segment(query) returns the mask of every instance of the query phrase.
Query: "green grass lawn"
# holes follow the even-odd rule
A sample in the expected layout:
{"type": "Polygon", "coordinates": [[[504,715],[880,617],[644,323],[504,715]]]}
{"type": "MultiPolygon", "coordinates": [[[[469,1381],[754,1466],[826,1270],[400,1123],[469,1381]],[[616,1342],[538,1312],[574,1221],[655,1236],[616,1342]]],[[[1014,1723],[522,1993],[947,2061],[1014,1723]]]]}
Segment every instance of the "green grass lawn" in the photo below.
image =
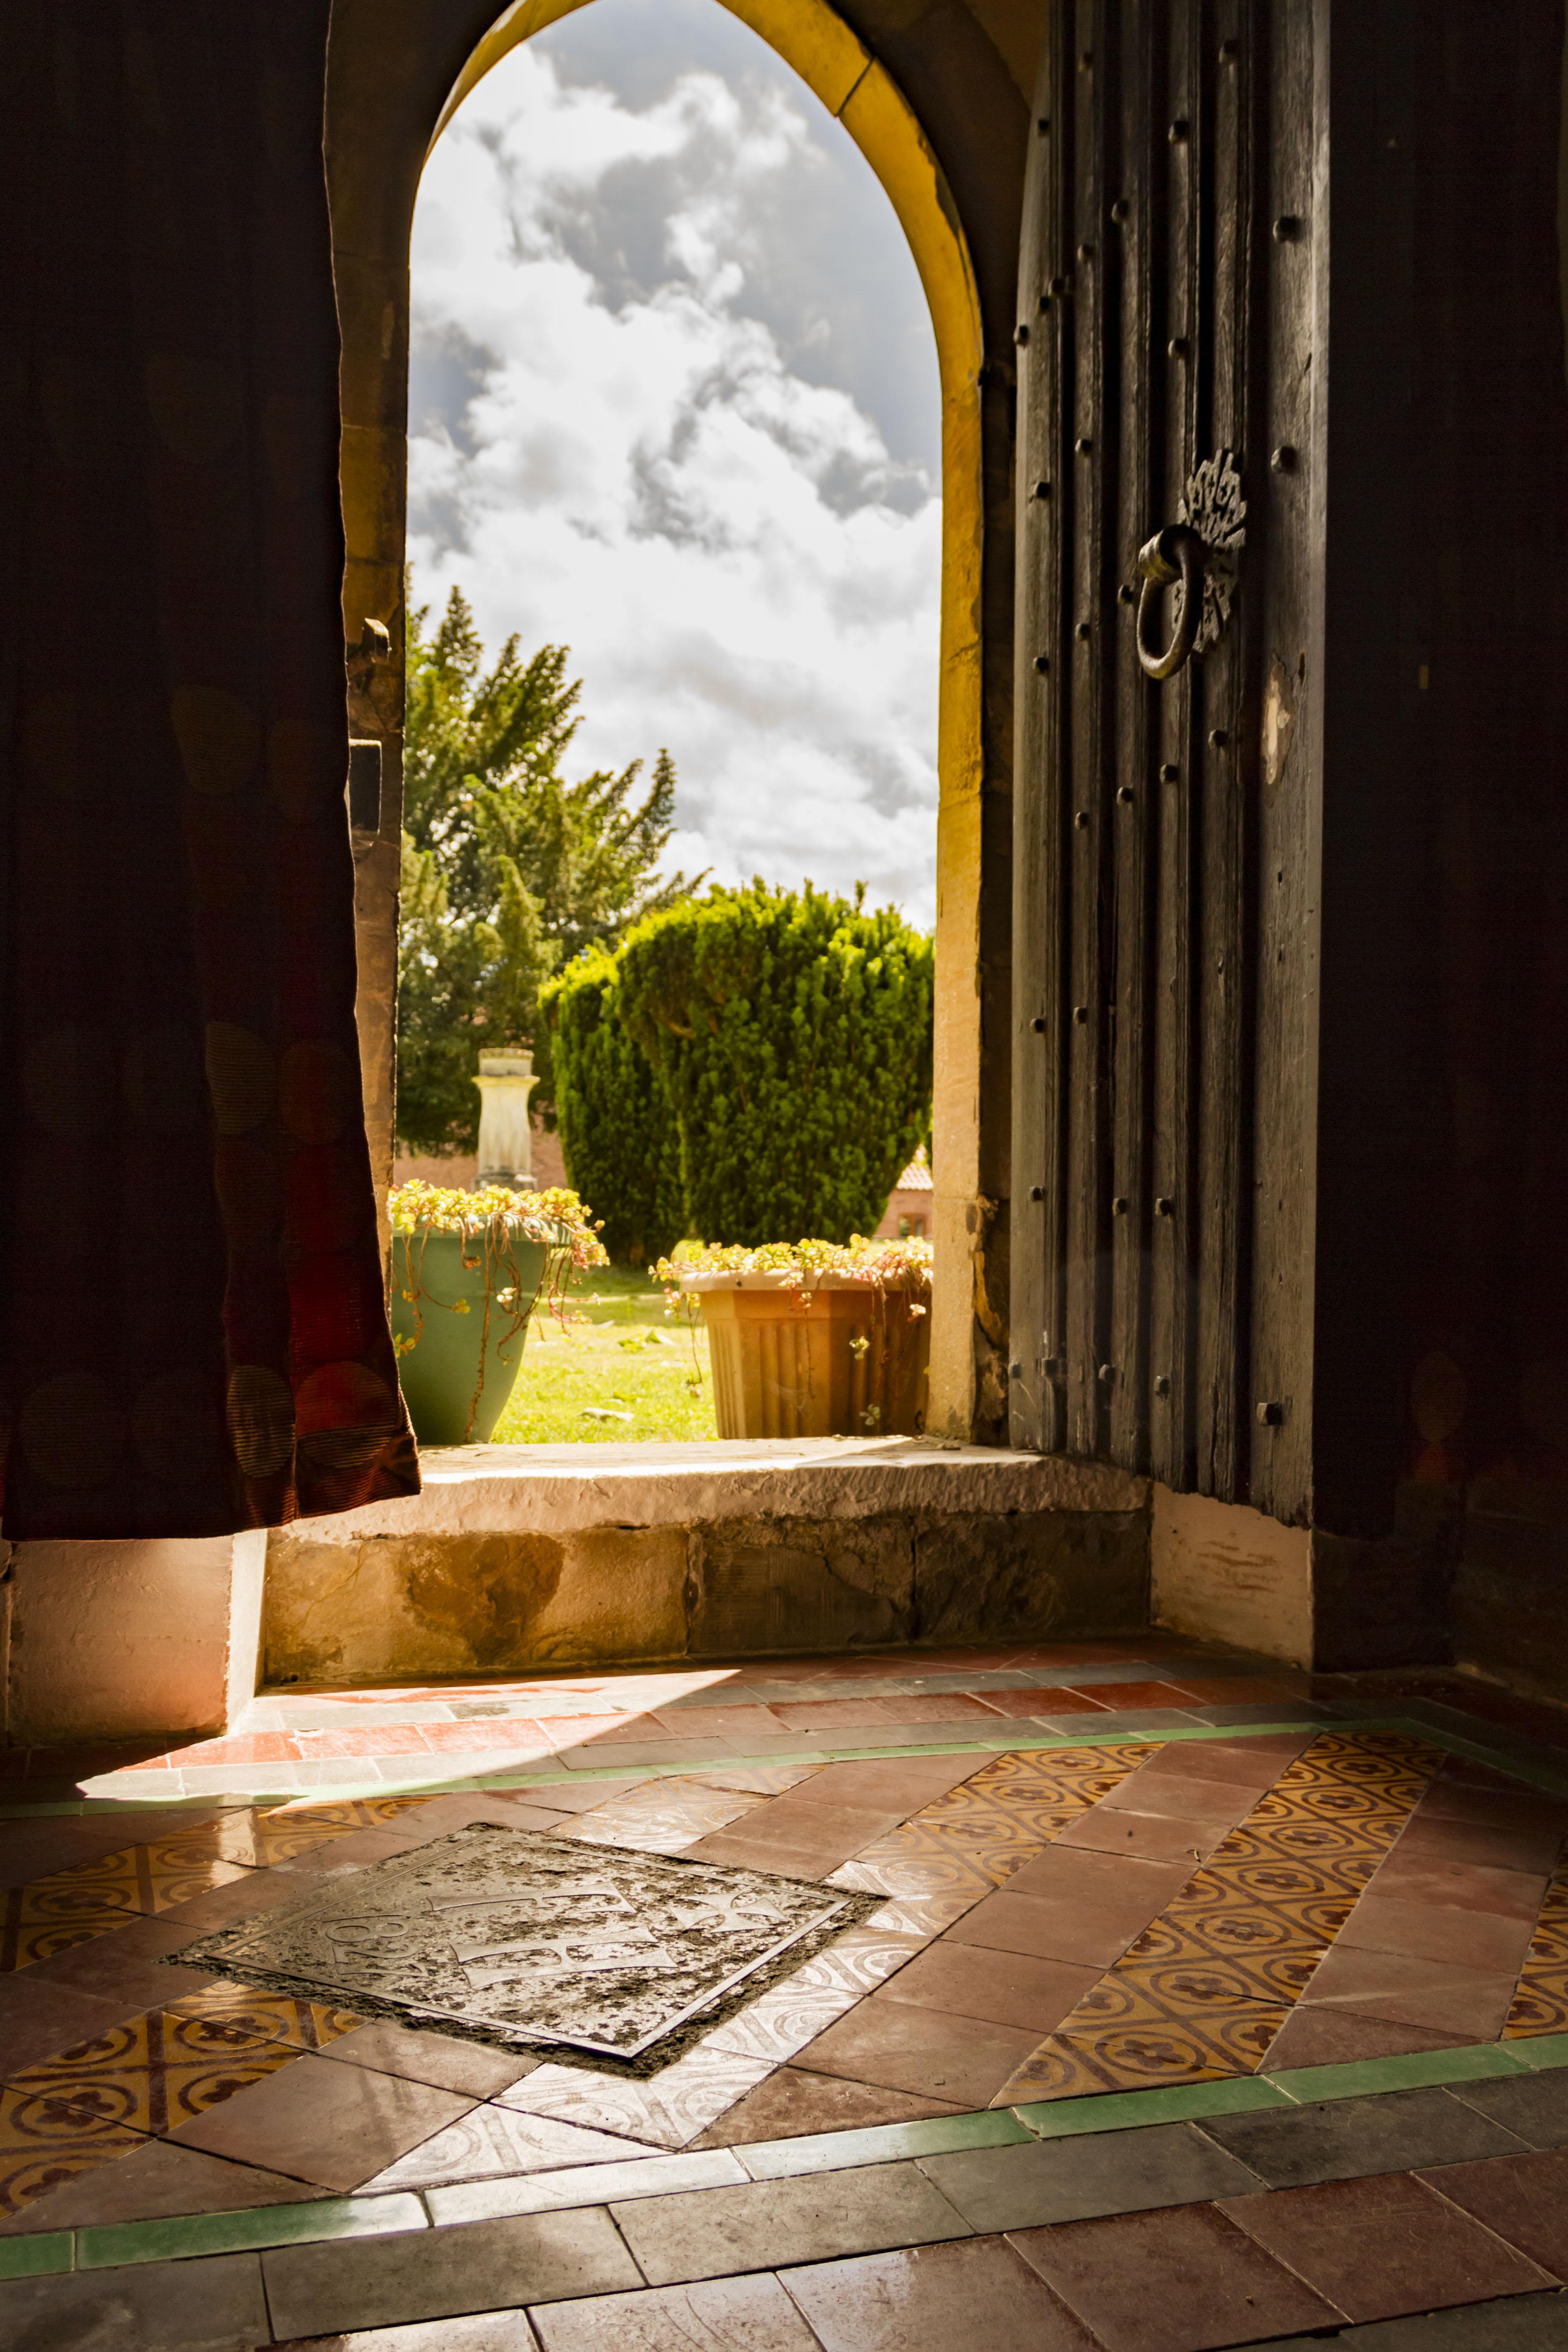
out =
{"type": "Polygon", "coordinates": [[[663,1291],[650,1284],[643,1270],[602,1267],[573,1276],[565,1297],[565,1324],[540,1308],[530,1319],[521,1370],[506,1412],[493,1434],[496,1443],[626,1442],[643,1440],[713,1440],[716,1435],[706,1338],[698,1323],[695,1349],[683,1319],[666,1315],[663,1291]]]}

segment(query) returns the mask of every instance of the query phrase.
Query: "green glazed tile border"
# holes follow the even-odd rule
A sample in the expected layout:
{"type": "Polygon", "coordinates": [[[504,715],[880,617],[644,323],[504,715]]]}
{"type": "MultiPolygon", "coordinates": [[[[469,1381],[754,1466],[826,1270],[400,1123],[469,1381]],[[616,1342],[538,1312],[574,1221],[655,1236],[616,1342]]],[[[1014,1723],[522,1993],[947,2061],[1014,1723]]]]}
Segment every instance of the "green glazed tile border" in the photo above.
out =
{"type": "Polygon", "coordinates": [[[1568,2066],[1568,2033],[1516,2038],[1500,2046],[1524,2062],[1526,2068],[1535,2071],[1568,2066]]]}
{"type": "Polygon", "coordinates": [[[1198,2084],[1020,2105],[1012,2110],[1036,2138],[1064,2137],[1291,2105],[1290,2097],[1275,2086],[1277,2077],[1240,2076],[1198,2084]]]}
{"type": "MultiPolygon", "coordinates": [[[[74,2233],[76,2267],[98,2269],[299,2243],[451,2226],[506,2213],[565,2210],[736,2182],[800,2177],[973,2149],[1091,2134],[1509,2075],[1568,2064],[1568,2033],[1510,2044],[1473,2045],[1369,2062],[1056,2101],[701,2151],[691,2150],[596,2166],[537,2174],[429,2189],[423,2196],[402,2192],[84,2229],[74,2233]]],[[[0,2280],[68,2272],[73,2266],[71,2232],[42,2232],[0,2240],[0,2280]]]]}
{"type": "Polygon", "coordinates": [[[1009,2110],[1002,2109],[917,2120],[906,2124],[875,2126],[738,2146],[732,2151],[753,2179],[783,2178],[1002,2145],[1027,2143],[1033,2136],[1009,2110]]]}
{"type": "Polygon", "coordinates": [[[408,2192],[359,2199],[343,2199],[81,2229],[76,2232],[77,2267],[89,2270],[306,2242],[423,2230],[430,2225],[421,2199],[408,2192]]]}
{"type": "Polygon", "coordinates": [[[69,2273],[73,2267],[71,2231],[27,2234],[0,2241],[0,2281],[69,2273]]]}
{"type": "Polygon", "coordinates": [[[1282,2071],[1267,2077],[1292,2101],[1301,2104],[1505,2075],[1523,2074],[1531,2071],[1521,2059],[1512,2054],[1514,2045],[1476,2044],[1448,2050],[1408,2054],[1352,2063],[1282,2071]]]}

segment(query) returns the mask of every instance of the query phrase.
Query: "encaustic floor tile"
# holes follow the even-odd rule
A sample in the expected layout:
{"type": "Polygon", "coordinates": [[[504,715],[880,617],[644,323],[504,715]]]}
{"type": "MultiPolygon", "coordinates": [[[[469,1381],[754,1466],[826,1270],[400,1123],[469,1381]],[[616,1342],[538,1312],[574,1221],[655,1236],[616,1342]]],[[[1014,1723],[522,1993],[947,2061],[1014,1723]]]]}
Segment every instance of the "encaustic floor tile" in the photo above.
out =
{"type": "Polygon", "coordinates": [[[321,2050],[364,2022],[355,2012],[277,1993],[220,1981],[169,2004],[168,2015],[204,2021],[230,2031],[237,2042],[277,2042],[295,2050],[321,2050]]]}
{"type": "Polygon", "coordinates": [[[62,1877],[7,1890],[0,1900],[0,1975],[19,1971],[78,1944],[125,1927],[140,1915],[99,1893],[69,1885],[62,1877]]]}
{"type": "Polygon", "coordinates": [[[1254,2073],[1291,2011],[1286,2004],[1247,2001],[1207,2005],[1202,2011],[1172,2013],[1147,1986],[1124,1983],[1112,1990],[1103,1983],[1029,2057],[990,2103],[994,2105],[1200,2082],[1254,2073]]]}
{"type": "Polygon", "coordinates": [[[1504,2039],[1530,2038],[1568,2031],[1568,1866],[1560,1864],[1550,1880],[1504,2029],[1504,2039]]]}
{"type": "Polygon", "coordinates": [[[148,2144],[143,2134],[82,2112],[63,2099],[7,2088],[0,2090],[0,2218],[16,2214],[74,2178],[148,2144]]]}
{"type": "Polygon", "coordinates": [[[91,2121],[154,2136],[165,2134],[294,2061],[300,2052],[278,2042],[262,2042],[243,2038],[224,2020],[154,2011],[58,2053],[56,2057],[16,2073],[7,2088],[91,2121]]]}
{"type": "Polygon", "coordinates": [[[1048,2099],[1254,2073],[1349,1916],[1349,1911],[1441,1761],[1439,1752],[1405,1735],[1330,1735],[1321,1738],[1290,1766],[1205,1865],[1015,2074],[999,2096],[1048,2099]]]}
{"type": "Polygon", "coordinates": [[[154,1916],[247,1874],[240,1864],[188,1848],[179,1837],[155,1844],[132,1846],[55,1874],[48,1885],[58,1891],[77,1888],[110,1906],[123,1907],[140,1915],[154,1916]]]}

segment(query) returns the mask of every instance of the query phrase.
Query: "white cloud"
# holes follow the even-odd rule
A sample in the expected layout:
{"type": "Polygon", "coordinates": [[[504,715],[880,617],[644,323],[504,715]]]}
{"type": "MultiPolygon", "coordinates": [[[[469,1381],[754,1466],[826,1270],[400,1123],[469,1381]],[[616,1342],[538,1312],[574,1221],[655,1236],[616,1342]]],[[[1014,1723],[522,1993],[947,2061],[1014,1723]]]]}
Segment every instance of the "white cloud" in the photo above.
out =
{"type": "Polygon", "coordinates": [[[669,64],[670,0],[656,19],[625,0],[629,34],[663,38],[663,75],[630,37],[621,44],[621,90],[610,87],[608,32],[622,0],[601,0],[512,54],[470,97],[427,165],[415,228],[410,548],[417,596],[438,605],[461,584],[487,641],[567,642],[587,716],[573,755],[585,768],[671,749],[682,781],[677,863],[712,866],[719,878],[868,886],[929,922],[934,900],[939,504],[928,458],[935,435],[936,371],[916,279],[883,195],[840,129],[744,28],[727,17],[727,72],[669,64]],[[906,352],[923,325],[925,381],[894,370],[863,316],[867,279],[887,295],[887,345],[906,352]],[[794,219],[809,224],[816,282],[789,252],[794,219]],[[574,72],[569,37],[591,17],[599,47],[574,72]]]}

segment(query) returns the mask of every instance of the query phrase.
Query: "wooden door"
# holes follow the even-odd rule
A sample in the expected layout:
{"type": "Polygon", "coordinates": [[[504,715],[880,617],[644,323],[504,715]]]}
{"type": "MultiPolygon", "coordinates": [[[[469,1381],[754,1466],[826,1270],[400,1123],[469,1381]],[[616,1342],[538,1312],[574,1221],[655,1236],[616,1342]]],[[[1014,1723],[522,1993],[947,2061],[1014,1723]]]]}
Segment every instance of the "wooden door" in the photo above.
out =
{"type": "Polygon", "coordinates": [[[1114,1461],[1168,1482],[1299,1517],[1310,1464],[1310,1139],[1316,908],[1312,774],[1313,314],[1313,62],[1311,0],[1064,0],[1054,16],[1037,95],[1018,307],[1018,582],[1011,1401],[1014,1444],[1114,1461]],[[1145,583],[1139,554],[1160,529],[1186,522],[1203,538],[1200,647],[1162,679],[1139,659],[1197,620],[1198,596],[1145,583]]]}

